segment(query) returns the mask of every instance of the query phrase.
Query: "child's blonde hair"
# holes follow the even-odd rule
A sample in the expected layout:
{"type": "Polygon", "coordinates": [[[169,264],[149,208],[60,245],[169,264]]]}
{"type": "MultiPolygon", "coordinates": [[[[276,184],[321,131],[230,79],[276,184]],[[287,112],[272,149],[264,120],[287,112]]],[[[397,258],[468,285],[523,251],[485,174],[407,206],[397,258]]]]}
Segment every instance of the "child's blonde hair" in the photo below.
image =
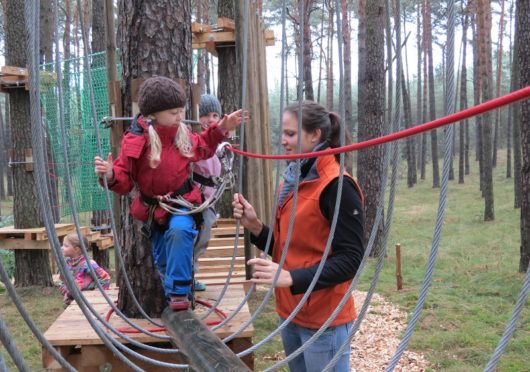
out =
{"type": "Polygon", "coordinates": [[[71,234],[67,234],[64,238],[64,240],[68,240],[72,245],[74,247],[81,247],[81,241],[82,239],[84,245],[87,250],[89,246],[89,242],[86,236],[82,234],[80,236],[76,233],[69,233],[71,234]]]}
{"type": "MultiPolygon", "coordinates": [[[[183,156],[190,158],[193,157],[192,144],[191,142],[189,129],[187,127],[184,123],[180,122],[178,130],[174,142],[175,146],[183,156]]],[[[162,147],[161,141],[156,131],[152,125],[148,125],[149,142],[151,147],[150,159],[149,163],[151,168],[156,168],[160,163],[160,159],[161,155],[162,147]]]]}

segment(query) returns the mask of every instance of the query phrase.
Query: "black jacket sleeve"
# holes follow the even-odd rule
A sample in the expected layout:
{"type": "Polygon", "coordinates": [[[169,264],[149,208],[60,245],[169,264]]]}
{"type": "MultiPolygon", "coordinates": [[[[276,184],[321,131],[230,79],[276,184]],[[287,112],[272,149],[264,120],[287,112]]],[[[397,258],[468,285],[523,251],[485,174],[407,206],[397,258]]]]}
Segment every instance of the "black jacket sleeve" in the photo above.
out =
{"type": "MultiPolygon", "coordinates": [[[[321,274],[314,289],[317,290],[336,285],[351,279],[355,276],[364,254],[364,214],[359,192],[351,179],[344,177],[342,194],[336,228],[332,242],[331,253],[326,260],[321,274]]],[[[319,201],[321,211],[331,225],[338,191],[338,179],[334,179],[324,190],[319,201]]],[[[295,294],[305,293],[317,270],[318,264],[311,267],[296,269],[290,271],[293,281],[291,292],[295,294]]]]}
{"type": "MultiPolygon", "coordinates": [[[[251,243],[255,245],[260,250],[264,251],[266,247],[267,239],[270,229],[267,225],[263,224],[263,226],[262,230],[258,236],[256,236],[252,234],[250,234],[250,239],[251,243]]],[[[272,234],[271,238],[270,247],[268,253],[270,255],[272,255],[274,243],[274,237],[272,234]]]]}

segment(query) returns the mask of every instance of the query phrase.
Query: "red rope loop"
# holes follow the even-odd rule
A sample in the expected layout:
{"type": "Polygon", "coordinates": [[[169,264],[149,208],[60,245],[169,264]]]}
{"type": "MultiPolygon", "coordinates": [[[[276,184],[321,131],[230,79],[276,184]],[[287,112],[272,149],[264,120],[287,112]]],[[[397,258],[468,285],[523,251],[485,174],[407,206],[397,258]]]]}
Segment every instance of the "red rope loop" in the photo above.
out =
{"type": "Polygon", "coordinates": [[[330,148],[320,151],[300,154],[276,155],[272,155],[252,153],[240,150],[233,147],[226,147],[231,151],[240,155],[256,158],[264,159],[287,160],[309,158],[326,155],[336,154],[363,149],[369,147],[378,145],[408,137],[443,126],[464,120],[507,105],[522,100],[530,98],[530,86],[521,89],[475,106],[420,125],[380,137],[349,145],[335,148],[330,148]]]}

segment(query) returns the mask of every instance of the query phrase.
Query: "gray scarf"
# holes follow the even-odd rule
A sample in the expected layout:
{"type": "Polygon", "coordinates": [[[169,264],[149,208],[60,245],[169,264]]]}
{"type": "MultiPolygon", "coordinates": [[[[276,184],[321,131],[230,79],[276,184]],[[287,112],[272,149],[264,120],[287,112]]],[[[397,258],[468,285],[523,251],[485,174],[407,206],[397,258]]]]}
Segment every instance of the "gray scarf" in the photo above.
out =
{"type": "MultiPolygon", "coordinates": [[[[300,161],[300,167],[297,167],[297,162],[293,161],[289,163],[282,176],[284,179],[283,185],[280,193],[278,202],[281,207],[285,199],[290,193],[294,191],[297,178],[301,181],[303,180],[301,173],[301,169],[309,162],[311,158],[305,158],[300,161]]],[[[325,141],[318,144],[313,148],[312,152],[319,151],[323,149],[329,144],[325,141]]]]}

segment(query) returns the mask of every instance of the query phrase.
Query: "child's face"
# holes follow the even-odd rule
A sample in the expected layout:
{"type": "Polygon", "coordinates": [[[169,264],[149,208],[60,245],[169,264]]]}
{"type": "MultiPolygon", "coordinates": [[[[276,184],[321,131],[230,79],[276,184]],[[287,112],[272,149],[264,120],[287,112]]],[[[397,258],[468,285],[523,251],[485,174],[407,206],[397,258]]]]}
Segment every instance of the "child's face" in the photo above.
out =
{"type": "Polygon", "coordinates": [[[201,116],[199,120],[201,124],[201,128],[204,130],[208,128],[211,125],[219,121],[220,117],[219,113],[215,112],[211,112],[206,115],[202,116],[201,116]]]}
{"type": "Polygon", "coordinates": [[[73,246],[71,242],[66,238],[65,238],[62,245],[61,249],[64,256],[68,258],[75,258],[79,256],[80,254],[80,247],[77,247],[73,246]]]}
{"type": "Polygon", "coordinates": [[[183,120],[185,116],[185,108],[176,108],[172,109],[161,111],[147,116],[151,119],[155,121],[158,125],[170,127],[172,126],[176,126],[180,124],[181,120],[183,120]]]}

